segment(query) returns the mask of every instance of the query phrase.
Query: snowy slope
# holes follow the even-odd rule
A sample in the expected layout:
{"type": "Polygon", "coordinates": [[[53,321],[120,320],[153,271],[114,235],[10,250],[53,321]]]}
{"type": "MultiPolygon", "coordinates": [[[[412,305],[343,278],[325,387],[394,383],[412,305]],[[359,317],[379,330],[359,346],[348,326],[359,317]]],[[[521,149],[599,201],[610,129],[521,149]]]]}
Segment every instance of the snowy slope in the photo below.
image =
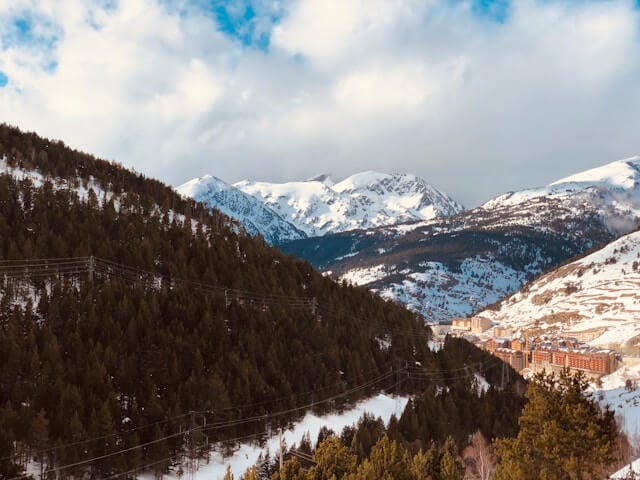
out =
{"type": "MultiPolygon", "coordinates": [[[[312,442],[316,440],[320,430],[324,425],[338,434],[347,426],[354,425],[366,412],[382,419],[386,424],[393,414],[400,417],[408,401],[408,397],[392,397],[384,394],[380,394],[376,396],[360,402],[351,409],[341,412],[320,417],[312,413],[307,413],[302,420],[283,432],[283,436],[286,448],[299,443],[307,432],[312,442]]],[[[239,478],[247,469],[255,464],[260,454],[265,455],[268,451],[272,458],[278,451],[278,436],[274,434],[267,438],[263,446],[249,443],[242,443],[229,457],[223,457],[219,450],[213,454],[209,463],[201,467],[195,474],[194,479],[211,480],[222,480],[225,474],[226,469],[229,465],[235,478],[239,478]]],[[[180,478],[174,474],[170,474],[167,478],[174,479],[180,478]]],[[[152,479],[152,475],[143,475],[139,477],[152,479]]]]}
{"type": "Polygon", "coordinates": [[[520,286],[526,279],[526,273],[515,270],[497,260],[479,256],[466,258],[457,269],[452,269],[442,262],[420,262],[415,268],[398,271],[395,266],[390,268],[385,265],[378,265],[374,267],[350,270],[338,278],[354,285],[368,285],[384,298],[397,301],[422,314],[430,320],[444,320],[454,317],[464,317],[476,311],[483,306],[497,301],[520,286]],[[398,273],[402,276],[397,281],[392,278],[398,273]],[[388,275],[390,280],[384,281],[388,275]]]}
{"type": "MultiPolygon", "coordinates": [[[[592,390],[595,398],[602,407],[608,405],[611,410],[615,412],[616,421],[627,436],[632,446],[637,450],[640,445],[640,387],[640,362],[635,364],[625,365],[612,374],[602,377],[598,386],[593,386],[592,390]],[[631,382],[632,388],[626,388],[627,380],[631,382]]],[[[626,465],[609,478],[625,478],[630,471],[630,466],[626,465]]],[[[632,462],[631,468],[635,473],[640,475],[640,458],[632,462]]]]}
{"type": "Polygon", "coordinates": [[[540,277],[519,292],[501,302],[497,310],[486,310],[480,314],[498,323],[521,329],[538,329],[548,332],[560,332],[569,336],[578,333],[592,337],[589,343],[595,346],[622,344],[634,345],[640,342],[640,232],[634,232],[612,242],[601,249],[581,259],[558,268],[540,277]]]}
{"type": "Polygon", "coordinates": [[[600,386],[593,388],[594,397],[603,406],[608,405],[610,409],[614,411],[616,416],[616,420],[621,429],[626,433],[631,443],[636,447],[640,447],[640,387],[640,364],[636,363],[635,365],[625,365],[610,375],[605,376],[600,379],[600,386]],[[635,388],[627,389],[625,388],[627,380],[631,381],[635,388]]]}
{"type": "Polygon", "coordinates": [[[233,186],[216,177],[208,175],[194,179],[176,188],[176,191],[182,195],[204,203],[210,207],[217,209],[228,216],[237,220],[250,235],[261,235],[270,245],[305,237],[306,235],[292,224],[282,218],[274,211],[250,195],[246,194],[233,186]]]}
{"type": "Polygon", "coordinates": [[[450,216],[433,218],[415,222],[294,241],[281,247],[287,252],[306,258],[318,268],[355,284],[366,286],[388,298],[397,300],[424,314],[430,320],[445,320],[470,314],[516,291],[527,281],[539,274],[596,245],[604,244],[640,226],[640,157],[636,156],[561,179],[543,187],[501,195],[476,208],[450,216]]]}
{"type": "Polygon", "coordinates": [[[639,474],[640,476],[640,458],[635,460],[632,464],[624,467],[617,472],[610,476],[611,479],[628,479],[631,472],[636,473],[636,479],[639,474]]]}
{"type": "Polygon", "coordinates": [[[233,184],[237,188],[259,200],[278,213],[283,218],[293,223],[308,236],[319,236],[331,233],[396,224],[405,222],[431,219],[441,216],[451,215],[462,211],[462,207],[446,195],[412,174],[386,174],[369,171],[356,174],[336,184],[326,174],[307,181],[282,183],[255,182],[246,180],[233,184]]]}

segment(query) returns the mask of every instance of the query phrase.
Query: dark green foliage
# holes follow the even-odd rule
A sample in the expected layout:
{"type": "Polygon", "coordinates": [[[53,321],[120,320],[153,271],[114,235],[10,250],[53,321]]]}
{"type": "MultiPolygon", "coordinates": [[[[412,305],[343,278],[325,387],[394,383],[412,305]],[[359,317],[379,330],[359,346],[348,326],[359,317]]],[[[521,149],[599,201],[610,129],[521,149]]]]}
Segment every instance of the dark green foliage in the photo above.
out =
{"type": "Polygon", "coordinates": [[[524,398],[521,393],[525,387],[523,378],[511,369],[510,374],[511,382],[501,389],[501,373],[503,368],[509,368],[498,359],[462,339],[447,337],[444,347],[435,355],[434,364],[416,371],[416,379],[412,380],[414,389],[419,392],[407,405],[396,426],[390,425],[399,432],[400,438],[413,444],[413,449],[426,448],[434,441],[441,443],[448,437],[452,437],[460,448],[466,445],[471,434],[479,429],[487,439],[516,436],[518,429],[517,421],[524,404],[524,398]],[[481,373],[491,386],[486,392],[478,390],[474,381],[473,371],[481,373]]]}
{"type": "Polygon", "coordinates": [[[584,374],[572,375],[565,371],[558,376],[542,373],[537,375],[530,384],[526,394],[528,402],[519,420],[520,430],[516,438],[502,439],[497,442],[496,452],[500,460],[496,473],[496,480],[580,480],[604,477],[606,470],[614,461],[617,433],[614,412],[608,409],[601,411],[592,397],[586,394],[588,383],[584,374]]]}
{"type": "MultiPolygon", "coordinates": [[[[315,298],[324,309],[318,317],[310,309],[275,303],[266,306],[233,302],[228,307],[222,294],[211,294],[174,282],[127,281],[97,273],[91,282],[85,274],[54,278],[35,277],[24,280],[0,279],[0,459],[11,455],[15,461],[0,461],[0,475],[13,475],[21,462],[38,450],[101,437],[76,447],[38,453],[48,466],[69,464],[143,444],[148,446],[59,472],[63,477],[89,471],[96,477],[164,459],[185,451],[185,435],[175,435],[189,426],[188,411],[201,412],[196,419],[209,425],[229,419],[259,416],[331,397],[390,371],[399,359],[428,362],[428,330],[417,316],[362,289],[339,285],[315,272],[307,263],[285,256],[259,239],[246,236],[224,216],[178,196],[170,187],[51,141],[2,125],[0,129],[0,154],[13,169],[34,170],[45,179],[41,185],[0,174],[0,259],[62,258],[93,255],[174,278],[178,278],[265,294],[315,298]],[[392,341],[387,349],[377,339],[384,336],[392,341]],[[79,197],[77,188],[90,193],[79,197]]],[[[210,443],[267,429],[262,419],[227,428],[207,428],[210,443]]],[[[392,384],[391,377],[317,407],[317,411],[336,407],[392,384]]],[[[170,460],[153,466],[159,473],[168,469],[170,460]]],[[[276,419],[283,424],[302,411],[276,419]]]]}
{"type": "MultiPolygon", "coordinates": [[[[385,426],[381,419],[373,417],[371,414],[365,413],[359,420],[350,444],[352,449],[357,454],[359,461],[368,457],[373,447],[385,433],[385,426]]],[[[341,438],[345,439],[349,437],[344,431],[341,438]]]]}
{"type": "Polygon", "coordinates": [[[441,480],[462,480],[464,475],[464,467],[457,457],[457,451],[455,443],[452,437],[448,437],[443,447],[440,464],[440,476],[441,480]]]}
{"type": "Polygon", "coordinates": [[[420,450],[412,454],[402,442],[392,440],[384,433],[372,447],[370,452],[366,457],[358,459],[355,451],[347,446],[338,437],[329,437],[318,446],[313,456],[314,464],[306,469],[294,458],[285,463],[282,471],[273,473],[272,480],[463,480],[465,470],[457,454],[455,443],[450,437],[440,448],[433,444],[428,450],[420,450]]]}
{"type": "MultiPolygon", "coordinates": [[[[449,435],[460,449],[477,429],[489,437],[515,435],[521,404],[519,379],[501,389],[494,387],[484,394],[473,389],[473,371],[480,371],[493,386],[500,384],[498,361],[463,340],[449,339],[437,355],[427,349],[428,330],[416,315],[365,290],[337,284],[317,273],[308,265],[243,234],[227,217],[178,196],[168,186],[79,152],[6,126],[0,126],[0,153],[11,167],[37,171],[44,179],[42,185],[0,174],[0,260],[87,256],[93,255],[163,275],[163,282],[129,281],[97,272],[91,282],[86,274],[56,277],[0,278],[0,456],[0,476],[15,476],[26,459],[41,461],[48,467],[81,463],[59,471],[59,477],[106,476],[147,464],[158,474],[168,471],[188,450],[189,440],[184,433],[194,419],[187,412],[198,412],[194,421],[208,428],[193,435],[197,455],[206,455],[205,435],[210,443],[268,430],[264,414],[313,403],[319,414],[383,389],[399,392],[420,392],[388,429],[370,416],[342,435],[339,442],[359,464],[368,459],[371,467],[360,472],[366,476],[391,471],[410,453],[414,478],[438,480],[441,468],[450,469],[444,446],[449,435]],[[183,279],[263,294],[317,298],[320,314],[283,302],[264,305],[225,301],[223,293],[206,293],[172,279],[183,279]],[[394,370],[395,374],[344,396],[349,389],[394,370]],[[215,424],[239,418],[257,419],[223,428],[215,424]],[[383,437],[386,442],[371,460],[372,452],[383,437]],[[100,461],[82,463],[89,458],[104,456],[100,461]],[[331,404],[317,401],[337,396],[331,404]]],[[[302,410],[271,420],[271,429],[293,420],[302,410]]],[[[256,473],[262,479],[274,473],[270,459],[256,473]]],[[[286,478],[302,478],[299,466],[293,465],[286,478]]],[[[320,440],[331,438],[332,432],[323,431],[320,440]]],[[[310,440],[303,447],[311,451],[310,440]]]]}

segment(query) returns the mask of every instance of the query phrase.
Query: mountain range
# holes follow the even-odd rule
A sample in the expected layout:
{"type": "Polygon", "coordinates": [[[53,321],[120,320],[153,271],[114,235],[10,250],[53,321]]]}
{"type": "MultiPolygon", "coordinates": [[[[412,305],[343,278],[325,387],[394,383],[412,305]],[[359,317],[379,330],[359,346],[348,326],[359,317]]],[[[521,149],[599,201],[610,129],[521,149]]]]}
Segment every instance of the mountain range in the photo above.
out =
{"type": "Polygon", "coordinates": [[[327,173],[305,181],[278,183],[257,182],[246,180],[231,185],[209,175],[194,179],[178,187],[178,192],[219,210],[243,223],[249,233],[262,235],[268,243],[277,244],[304,238],[320,236],[358,229],[364,229],[415,221],[424,221],[461,212],[464,208],[448,196],[420,178],[410,174],[387,174],[369,171],[355,174],[335,184],[327,173]]]}
{"type": "MultiPolygon", "coordinates": [[[[354,175],[335,185],[327,175],[307,181],[278,184],[244,181],[233,186],[256,200],[305,234],[297,236],[273,235],[268,238],[284,251],[306,259],[319,269],[336,278],[371,289],[386,298],[402,302],[431,320],[442,321],[471,314],[514,292],[536,276],[595,246],[602,245],[640,226],[640,156],[614,162],[561,179],[544,186],[500,195],[473,209],[465,210],[456,202],[414,175],[391,175],[368,172],[354,175]]],[[[190,195],[210,206],[229,210],[228,204],[210,195],[190,195]]],[[[177,190],[188,194],[188,189],[183,186],[177,190]]]]}

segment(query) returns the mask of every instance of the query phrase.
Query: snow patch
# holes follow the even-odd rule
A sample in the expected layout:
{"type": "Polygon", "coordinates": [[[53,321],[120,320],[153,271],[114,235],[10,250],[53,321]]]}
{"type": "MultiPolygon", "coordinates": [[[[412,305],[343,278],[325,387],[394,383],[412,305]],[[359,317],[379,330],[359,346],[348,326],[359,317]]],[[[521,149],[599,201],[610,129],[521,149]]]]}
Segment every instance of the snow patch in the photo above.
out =
{"type": "MultiPolygon", "coordinates": [[[[308,432],[312,443],[316,440],[322,426],[332,429],[338,436],[344,427],[356,424],[359,419],[366,413],[379,417],[387,424],[392,415],[400,416],[408,401],[408,397],[394,397],[383,394],[379,395],[357,403],[352,409],[339,413],[322,416],[318,416],[312,413],[307,413],[301,421],[296,423],[294,427],[283,432],[285,444],[290,447],[294,444],[299,444],[304,435],[308,432]]],[[[223,458],[220,453],[215,453],[212,457],[209,464],[201,467],[196,473],[195,478],[202,480],[218,480],[223,479],[227,466],[230,466],[235,478],[239,478],[246,470],[256,463],[260,454],[265,455],[268,450],[272,457],[278,450],[278,438],[276,434],[267,440],[264,447],[246,443],[241,445],[230,457],[223,458]]],[[[174,473],[166,477],[173,479],[179,479],[174,473]]],[[[140,477],[152,479],[152,475],[145,475],[140,477]]]]}

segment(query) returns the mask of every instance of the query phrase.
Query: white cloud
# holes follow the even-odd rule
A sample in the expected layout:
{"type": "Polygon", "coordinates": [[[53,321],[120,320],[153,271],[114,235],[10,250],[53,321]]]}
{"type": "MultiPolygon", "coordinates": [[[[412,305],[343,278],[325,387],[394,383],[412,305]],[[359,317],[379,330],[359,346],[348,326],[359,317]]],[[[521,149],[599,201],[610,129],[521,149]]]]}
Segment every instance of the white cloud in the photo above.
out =
{"type": "Polygon", "coordinates": [[[425,2],[394,0],[305,0],[294,3],[287,18],[274,29],[273,44],[289,52],[301,54],[310,59],[314,66],[321,68],[333,67],[342,62],[352,60],[354,55],[366,53],[384,46],[390,35],[394,35],[394,27],[408,27],[407,23],[414,23],[424,9],[425,2]]]}
{"type": "MultiPolygon", "coordinates": [[[[503,25],[474,15],[468,3],[428,0],[301,0],[258,8],[286,13],[273,31],[269,52],[246,46],[219,32],[214,18],[195,7],[169,9],[158,0],[122,0],[110,8],[77,0],[0,0],[0,38],[6,38],[12,20],[28,12],[37,38],[59,37],[51,49],[46,42],[10,42],[0,53],[0,70],[11,79],[0,91],[0,118],[129,165],[175,184],[206,172],[234,181],[246,176],[273,180],[306,177],[325,169],[343,176],[362,169],[405,170],[421,175],[466,203],[476,203],[493,194],[538,183],[640,151],[637,135],[637,112],[640,106],[640,14],[632,1],[580,2],[522,0],[514,2],[503,25]],[[46,68],[55,59],[57,68],[46,68]]],[[[267,15],[254,23],[261,32],[272,27],[267,15]]],[[[246,0],[238,0],[236,15],[241,15],[246,0]]]]}
{"type": "Polygon", "coordinates": [[[429,77],[428,73],[419,65],[410,65],[406,67],[394,65],[390,67],[380,66],[360,71],[351,72],[336,82],[333,93],[336,102],[342,107],[366,110],[407,109],[417,108],[438,88],[429,77]]]}

